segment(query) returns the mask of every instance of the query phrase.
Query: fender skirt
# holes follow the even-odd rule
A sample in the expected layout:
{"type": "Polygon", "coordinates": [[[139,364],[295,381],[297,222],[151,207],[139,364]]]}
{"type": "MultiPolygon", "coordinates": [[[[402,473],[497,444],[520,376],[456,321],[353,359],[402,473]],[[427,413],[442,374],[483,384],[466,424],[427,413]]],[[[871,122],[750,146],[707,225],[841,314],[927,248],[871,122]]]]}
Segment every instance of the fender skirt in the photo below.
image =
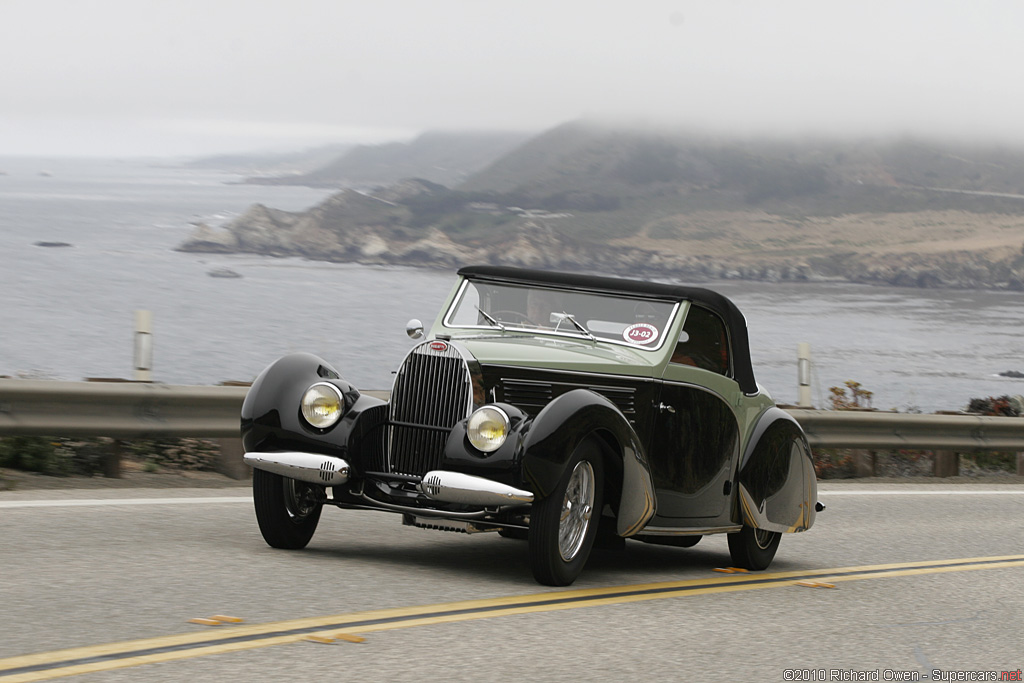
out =
{"type": "Polygon", "coordinates": [[[817,486],[811,451],[804,433],[796,420],[780,409],[774,407],[767,410],[760,418],[741,461],[737,480],[738,492],[736,507],[733,512],[733,520],[751,527],[778,532],[798,532],[808,530],[812,525],[816,516],[817,486]]]}

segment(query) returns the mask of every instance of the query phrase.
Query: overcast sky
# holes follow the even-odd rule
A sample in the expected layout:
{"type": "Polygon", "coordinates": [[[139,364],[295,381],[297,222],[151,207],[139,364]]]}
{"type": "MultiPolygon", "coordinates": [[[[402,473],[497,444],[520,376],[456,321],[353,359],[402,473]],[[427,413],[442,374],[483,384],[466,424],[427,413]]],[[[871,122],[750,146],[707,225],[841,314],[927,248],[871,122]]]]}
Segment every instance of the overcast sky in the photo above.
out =
{"type": "Polygon", "coordinates": [[[1024,3],[1014,0],[944,2],[940,0],[513,0],[166,0],[0,0],[0,154],[187,155],[228,151],[298,148],[326,142],[374,142],[404,138],[426,129],[542,129],[581,117],[655,121],[743,134],[766,132],[860,135],[906,133],[1024,144],[1024,3]]]}

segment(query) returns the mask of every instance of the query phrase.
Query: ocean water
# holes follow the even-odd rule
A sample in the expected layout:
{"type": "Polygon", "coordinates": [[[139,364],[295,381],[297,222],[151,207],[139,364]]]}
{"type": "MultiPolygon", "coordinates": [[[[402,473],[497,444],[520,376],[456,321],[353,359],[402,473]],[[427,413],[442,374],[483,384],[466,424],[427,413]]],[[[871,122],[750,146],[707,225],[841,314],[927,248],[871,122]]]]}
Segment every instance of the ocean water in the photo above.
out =
{"type": "MultiPolygon", "coordinates": [[[[333,363],[354,385],[368,389],[390,388],[392,372],[412,343],[403,331],[409,317],[430,322],[454,280],[454,273],[425,269],[373,267],[242,255],[184,254],[172,250],[188,236],[195,221],[221,224],[256,202],[287,210],[306,209],[329,194],[318,189],[242,185],[232,174],[184,169],[161,162],[0,158],[0,375],[76,380],[88,377],[132,377],[133,310],[146,308],[154,313],[154,380],[170,384],[213,384],[228,380],[249,380],[277,356],[296,351],[313,351],[333,363]],[[236,279],[209,277],[209,270],[227,267],[243,276],[236,279]],[[34,246],[37,241],[66,242],[73,246],[52,248],[34,246]]],[[[875,408],[925,411],[959,409],[975,396],[1024,394],[1024,380],[998,377],[999,371],[1024,370],[1024,297],[1021,293],[883,288],[835,283],[760,283],[730,281],[701,284],[730,296],[747,316],[756,378],[781,402],[796,402],[796,346],[803,341],[812,346],[814,399],[819,407],[828,400],[828,388],[853,378],[875,394],[875,408]]]]}

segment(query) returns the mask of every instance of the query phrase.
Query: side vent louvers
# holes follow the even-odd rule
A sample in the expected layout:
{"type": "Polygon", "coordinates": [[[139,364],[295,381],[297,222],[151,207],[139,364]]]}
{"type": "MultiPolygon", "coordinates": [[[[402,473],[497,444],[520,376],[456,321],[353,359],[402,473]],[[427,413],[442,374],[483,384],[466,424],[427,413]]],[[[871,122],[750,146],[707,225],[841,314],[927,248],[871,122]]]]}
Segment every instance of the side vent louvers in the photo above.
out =
{"type": "Polygon", "coordinates": [[[635,414],[635,390],[631,388],[605,387],[592,387],[594,391],[604,396],[617,406],[624,415],[630,415],[635,414]]]}
{"type": "Polygon", "coordinates": [[[504,401],[534,415],[552,400],[554,395],[552,383],[523,380],[502,379],[501,383],[504,401]]]}
{"type": "Polygon", "coordinates": [[[504,401],[515,406],[534,416],[553,399],[569,391],[582,388],[591,390],[607,398],[618,407],[623,414],[629,416],[635,415],[635,389],[626,387],[615,387],[567,383],[552,383],[532,380],[502,379],[501,383],[504,401]]]}

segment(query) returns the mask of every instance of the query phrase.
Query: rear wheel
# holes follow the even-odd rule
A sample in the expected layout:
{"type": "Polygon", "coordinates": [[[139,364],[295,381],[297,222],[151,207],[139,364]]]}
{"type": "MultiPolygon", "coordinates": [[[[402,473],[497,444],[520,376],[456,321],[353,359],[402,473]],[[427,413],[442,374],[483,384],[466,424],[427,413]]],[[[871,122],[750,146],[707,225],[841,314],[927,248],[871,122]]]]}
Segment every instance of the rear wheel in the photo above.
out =
{"type": "Polygon", "coordinates": [[[744,525],[740,532],[728,534],[728,544],[733,563],[738,567],[753,570],[762,570],[767,568],[771,563],[777,551],[781,538],[781,533],[745,526],[744,525]]]}
{"type": "Polygon", "coordinates": [[[255,511],[260,530],[266,542],[272,547],[284,549],[301,549],[307,545],[315,532],[322,510],[325,493],[323,487],[299,481],[259,469],[253,469],[253,491],[255,511]]]}
{"type": "Polygon", "coordinates": [[[590,554],[597,532],[603,501],[603,464],[600,449],[592,443],[584,442],[573,453],[557,486],[547,497],[533,504],[528,539],[531,564],[536,581],[545,585],[562,586],[571,584],[581,572],[590,554]]]}

